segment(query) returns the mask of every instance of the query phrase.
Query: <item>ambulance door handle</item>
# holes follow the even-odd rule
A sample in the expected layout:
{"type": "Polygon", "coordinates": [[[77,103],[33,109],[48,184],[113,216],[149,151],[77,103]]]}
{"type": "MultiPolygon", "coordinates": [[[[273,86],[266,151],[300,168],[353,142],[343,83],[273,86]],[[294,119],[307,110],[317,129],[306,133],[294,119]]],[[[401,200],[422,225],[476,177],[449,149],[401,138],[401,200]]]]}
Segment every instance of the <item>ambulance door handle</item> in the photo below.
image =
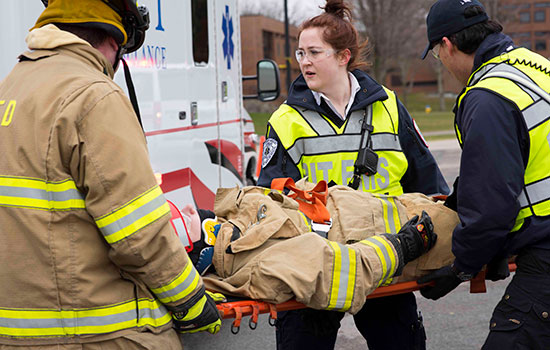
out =
{"type": "Polygon", "coordinates": [[[191,113],[191,124],[193,125],[197,125],[198,123],[198,106],[197,102],[191,102],[190,115],[191,113]]]}

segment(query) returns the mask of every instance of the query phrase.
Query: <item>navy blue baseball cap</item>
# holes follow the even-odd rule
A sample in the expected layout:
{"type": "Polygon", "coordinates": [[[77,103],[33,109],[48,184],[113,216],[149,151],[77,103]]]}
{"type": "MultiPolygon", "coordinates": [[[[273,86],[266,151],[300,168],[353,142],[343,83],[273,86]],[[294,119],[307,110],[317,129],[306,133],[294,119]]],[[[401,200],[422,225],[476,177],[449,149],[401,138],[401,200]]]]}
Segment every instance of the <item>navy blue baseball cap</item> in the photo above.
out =
{"type": "Polygon", "coordinates": [[[429,50],[433,48],[436,43],[440,41],[443,37],[451,35],[471,26],[489,19],[485,11],[472,17],[465,18],[464,13],[466,9],[473,6],[478,6],[484,9],[483,5],[477,0],[438,0],[430,9],[427,19],[427,30],[428,44],[422,54],[421,59],[425,58],[429,50]]]}

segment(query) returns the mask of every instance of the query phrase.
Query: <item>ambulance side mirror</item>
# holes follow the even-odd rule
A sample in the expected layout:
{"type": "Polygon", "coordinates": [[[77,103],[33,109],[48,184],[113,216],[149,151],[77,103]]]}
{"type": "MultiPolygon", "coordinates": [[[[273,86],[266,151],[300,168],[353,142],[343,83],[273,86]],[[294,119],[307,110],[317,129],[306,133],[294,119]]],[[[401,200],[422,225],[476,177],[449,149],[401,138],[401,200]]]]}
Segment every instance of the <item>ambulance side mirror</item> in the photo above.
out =
{"type": "Polygon", "coordinates": [[[259,99],[263,102],[268,101],[272,101],[278,98],[280,93],[280,86],[278,66],[274,61],[270,60],[262,60],[257,63],[257,74],[258,78],[257,82],[259,99]]]}
{"type": "Polygon", "coordinates": [[[257,95],[246,95],[242,97],[245,99],[258,99],[263,102],[272,101],[278,98],[280,93],[280,89],[279,70],[277,65],[274,61],[267,59],[262,59],[257,64],[257,76],[243,76],[243,81],[250,80],[257,80],[257,95]]]}

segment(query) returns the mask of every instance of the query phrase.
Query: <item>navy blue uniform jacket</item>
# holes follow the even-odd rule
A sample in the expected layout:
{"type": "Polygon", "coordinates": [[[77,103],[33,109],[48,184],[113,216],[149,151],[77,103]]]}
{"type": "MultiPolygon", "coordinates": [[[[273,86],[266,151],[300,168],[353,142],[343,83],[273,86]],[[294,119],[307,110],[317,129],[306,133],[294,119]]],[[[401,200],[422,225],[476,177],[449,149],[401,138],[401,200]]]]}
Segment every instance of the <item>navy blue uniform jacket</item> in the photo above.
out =
{"type": "MultiPolygon", "coordinates": [[[[458,186],[458,211],[460,223],[453,232],[452,250],[456,258],[455,265],[459,270],[474,274],[494,258],[500,258],[516,254],[523,248],[550,249],[550,217],[531,217],[526,219],[523,226],[518,232],[510,233],[520,208],[518,197],[523,188],[525,168],[527,164],[529,151],[529,136],[524,122],[519,110],[509,102],[489,91],[480,89],[474,89],[469,91],[463,99],[459,109],[455,111],[456,119],[462,134],[463,145],[458,186]]],[[[476,52],[474,62],[474,71],[491,58],[498,56],[514,43],[505,34],[497,33],[489,36],[484,40],[476,52]]]]}
{"type": "MultiPolygon", "coordinates": [[[[405,192],[420,192],[428,195],[441,194],[448,194],[449,189],[432,155],[416,131],[410,116],[402,104],[398,101],[399,119],[398,134],[400,143],[408,162],[408,167],[400,182],[405,192]]],[[[301,178],[300,172],[289,156],[272,127],[268,125],[267,137],[277,140],[277,150],[267,165],[262,168],[258,182],[258,186],[269,187],[273,178],[290,177],[296,181],[301,178]]],[[[291,86],[287,104],[304,107],[321,113],[326,116],[339,127],[345,122],[335,114],[324,101],[318,106],[302,75],[300,75],[291,86]]],[[[354,111],[363,109],[374,102],[384,100],[388,97],[382,86],[365,73],[359,70],[351,72],[357,79],[361,88],[357,93],[354,101],[348,113],[347,118],[354,111]]]]}

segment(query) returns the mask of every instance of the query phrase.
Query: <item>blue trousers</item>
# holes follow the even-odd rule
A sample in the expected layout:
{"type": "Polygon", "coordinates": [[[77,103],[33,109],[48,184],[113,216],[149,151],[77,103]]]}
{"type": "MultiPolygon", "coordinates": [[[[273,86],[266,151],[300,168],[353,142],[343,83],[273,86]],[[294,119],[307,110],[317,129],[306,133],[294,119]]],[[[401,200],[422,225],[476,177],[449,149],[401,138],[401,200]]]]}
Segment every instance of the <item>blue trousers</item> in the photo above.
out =
{"type": "Polygon", "coordinates": [[[494,310],[490,323],[490,331],[482,350],[539,350],[550,349],[550,253],[539,250],[520,253],[516,259],[517,270],[503,297],[494,310]]]}
{"type": "MultiPolygon", "coordinates": [[[[382,298],[368,299],[361,311],[354,316],[356,327],[366,340],[370,350],[424,350],[426,346],[426,339],[425,332],[417,311],[416,299],[413,293],[408,293],[382,298]]],[[[307,309],[279,312],[276,326],[277,350],[333,350],[335,344],[340,323],[345,313],[340,312],[307,309]]]]}

